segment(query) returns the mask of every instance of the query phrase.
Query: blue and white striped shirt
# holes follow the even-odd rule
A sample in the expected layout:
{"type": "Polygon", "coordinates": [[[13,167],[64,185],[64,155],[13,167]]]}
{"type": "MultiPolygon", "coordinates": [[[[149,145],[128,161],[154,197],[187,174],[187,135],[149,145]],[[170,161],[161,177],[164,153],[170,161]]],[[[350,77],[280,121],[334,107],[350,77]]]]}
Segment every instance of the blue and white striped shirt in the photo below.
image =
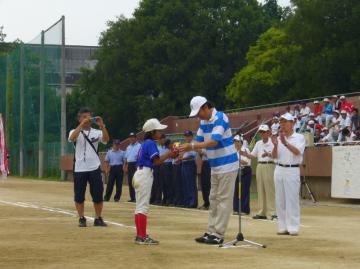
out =
{"type": "Polygon", "coordinates": [[[212,115],[209,121],[203,120],[201,122],[195,140],[199,142],[209,141],[210,139],[218,142],[218,145],[214,147],[206,148],[207,155],[211,169],[211,174],[221,174],[236,171],[239,169],[239,161],[233,139],[230,127],[228,118],[223,112],[219,112],[213,107],[212,115]]]}

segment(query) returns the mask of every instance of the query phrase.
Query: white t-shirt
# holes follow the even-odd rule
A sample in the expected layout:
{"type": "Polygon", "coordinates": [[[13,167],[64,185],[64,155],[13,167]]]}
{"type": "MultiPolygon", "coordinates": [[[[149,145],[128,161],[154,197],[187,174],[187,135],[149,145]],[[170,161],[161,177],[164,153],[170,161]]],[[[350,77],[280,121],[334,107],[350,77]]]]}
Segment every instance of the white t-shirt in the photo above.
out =
{"type": "MultiPolygon", "coordinates": [[[[240,157],[239,155],[239,160],[246,162],[246,164],[241,164],[240,166],[242,167],[247,166],[251,166],[251,159],[248,158],[244,156],[242,156],[240,157]]],[[[242,151],[246,152],[250,154],[250,150],[247,147],[243,146],[241,147],[241,151],[242,151]]]]}
{"type": "MultiPolygon", "coordinates": [[[[99,158],[97,154],[86,139],[85,139],[84,135],[88,136],[89,140],[94,144],[95,149],[98,149],[98,143],[101,142],[104,144],[107,144],[102,141],[103,136],[101,130],[91,128],[89,131],[83,130],[84,136],[81,132],[76,140],[75,155],[75,167],[74,172],[82,172],[93,171],[99,168],[101,163],[99,158]]],[[[70,137],[74,130],[71,130],[69,134],[69,142],[71,142],[70,137]]]]}
{"type": "Polygon", "coordinates": [[[308,116],[311,112],[311,110],[307,105],[305,108],[301,108],[300,111],[300,115],[304,116],[308,116]]]}
{"type": "Polygon", "coordinates": [[[294,155],[281,141],[279,136],[278,140],[278,154],[276,162],[285,165],[299,165],[302,163],[304,150],[305,150],[305,138],[302,134],[296,133],[294,132],[292,135],[286,138],[287,142],[296,148],[302,153],[298,156],[294,155]]]}
{"type": "Polygon", "coordinates": [[[278,123],[273,123],[271,126],[272,134],[278,134],[279,128],[280,128],[280,124],[278,123]]]}
{"type": "Polygon", "coordinates": [[[351,121],[350,117],[347,116],[345,119],[342,117],[340,117],[340,120],[339,127],[341,130],[347,127],[350,127],[351,125],[351,121]]]}
{"type": "Polygon", "coordinates": [[[270,157],[262,157],[262,156],[265,152],[268,153],[272,153],[274,146],[270,139],[270,137],[266,143],[264,143],[263,140],[261,140],[256,143],[255,146],[252,151],[252,155],[257,157],[258,161],[263,162],[267,162],[272,161],[274,160],[270,157]]]}

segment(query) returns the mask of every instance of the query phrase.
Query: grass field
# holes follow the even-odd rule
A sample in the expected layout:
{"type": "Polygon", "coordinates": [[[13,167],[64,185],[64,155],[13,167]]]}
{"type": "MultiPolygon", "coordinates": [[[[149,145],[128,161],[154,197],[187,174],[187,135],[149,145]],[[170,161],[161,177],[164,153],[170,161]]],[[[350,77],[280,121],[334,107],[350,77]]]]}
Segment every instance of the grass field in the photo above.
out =
{"type": "MultiPolygon", "coordinates": [[[[104,207],[104,220],[111,222],[107,228],[92,227],[92,221],[88,219],[89,228],[78,228],[72,200],[72,183],[10,178],[0,183],[0,268],[172,268],[279,268],[315,268],[356,269],[360,268],[360,206],[346,207],[341,205],[327,206],[303,206],[301,235],[297,237],[276,236],[276,223],[269,221],[255,221],[248,217],[244,218],[244,233],[248,239],[267,244],[267,249],[243,247],[223,249],[212,246],[196,244],[193,239],[205,232],[207,223],[207,212],[195,210],[151,206],[149,222],[149,233],[161,242],[159,246],[138,246],[133,243],[134,234],[133,219],[134,204],[125,202],[128,197],[126,187],[120,203],[107,202],[104,207]]],[[[231,239],[236,235],[238,219],[232,215],[226,239],[231,239]]],[[[92,203],[86,202],[86,216],[93,216],[92,203]]],[[[252,212],[256,211],[256,203],[252,200],[252,212]]],[[[86,201],[91,201],[88,195],[86,201]]]]}

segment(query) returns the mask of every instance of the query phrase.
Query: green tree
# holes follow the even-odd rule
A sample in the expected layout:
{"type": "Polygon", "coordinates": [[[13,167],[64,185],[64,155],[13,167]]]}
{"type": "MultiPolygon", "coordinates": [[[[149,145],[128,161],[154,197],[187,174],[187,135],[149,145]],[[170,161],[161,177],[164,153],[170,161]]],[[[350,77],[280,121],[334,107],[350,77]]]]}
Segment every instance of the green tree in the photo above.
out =
{"type": "Polygon", "coordinates": [[[191,97],[198,94],[205,95],[220,108],[230,107],[233,103],[225,98],[225,89],[236,71],[246,64],[245,57],[250,45],[254,43],[260,35],[271,26],[274,20],[256,0],[244,0],[222,1],[206,0],[188,1],[142,0],[132,19],[120,17],[115,21],[109,23],[109,27],[101,36],[99,49],[96,56],[98,63],[95,70],[85,70],[80,81],[81,94],[87,105],[91,106],[108,121],[111,133],[116,136],[125,134],[130,130],[138,129],[146,118],[188,114],[188,105],[191,97]]]}
{"type": "Polygon", "coordinates": [[[296,70],[296,66],[292,66],[301,51],[301,46],[290,43],[286,33],[282,30],[277,28],[271,28],[261,36],[254,46],[251,47],[247,55],[248,64],[238,73],[235,76],[227,88],[227,98],[234,101],[240,105],[251,105],[266,104],[278,100],[282,100],[286,99],[289,89],[292,85],[293,81],[293,71],[296,70]]]}
{"type": "Polygon", "coordinates": [[[260,37],[255,46],[250,49],[247,55],[248,65],[241,69],[232,80],[227,89],[227,96],[230,100],[234,100],[240,105],[250,105],[265,103],[328,95],[335,93],[351,92],[358,89],[360,80],[360,27],[360,2],[353,0],[338,1],[334,0],[294,0],[295,12],[289,15],[287,20],[277,28],[272,28],[260,37]]]}

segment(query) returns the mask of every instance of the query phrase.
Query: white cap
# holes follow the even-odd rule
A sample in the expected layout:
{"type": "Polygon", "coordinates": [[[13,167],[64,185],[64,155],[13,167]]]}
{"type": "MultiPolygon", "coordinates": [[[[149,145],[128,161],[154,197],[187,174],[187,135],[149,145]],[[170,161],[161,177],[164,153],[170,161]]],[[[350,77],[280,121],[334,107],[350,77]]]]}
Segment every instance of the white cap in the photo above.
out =
{"type": "Polygon", "coordinates": [[[241,141],[241,139],[239,135],[235,135],[233,139],[236,141],[241,141]]]}
{"type": "Polygon", "coordinates": [[[336,95],[332,95],[331,99],[332,98],[338,98],[338,96],[336,95]]]}
{"type": "Polygon", "coordinates": [[[277,120],[280,119],[276,116],[275,116],[272,118],[277,120]]]}
{"type": "Polygon", "coordinates": [[[345,99],[346,97],[345,96],[341,96],[340,99],[345,99]]]}
{"type": "Polygon", "coordinates": [[[151,119],[147,120],[143,126],[143,131],[146,132],[150,132],[156,130],[162,130],[167,128],[167,125],[164,125],[160,123],[158,119],[152,118],[154,119],[151,119]]]}
{"type": "Polygon", "coordinates": [[[284,119],[288,121],[294,121],[294,118],[290,113],[287,113],[283,114],[280,118],[280,119],[284,119]]]}
{"type": "Polygon", "coordinates": [[[347,114],[347,111],[343,110],[342,109],[340,113],[343,114],[347,114]]]}
{"type": "Polygon", "coordinates": [[[323,101],[324,102],[328,102],[331,101],[327,98],[324,98],[323,101]]]}
{"type": "Polygon", "coordinates": [[[320,101],[316,100],[315,99],[314,104],[319,104],[319,102],[320,101]]]}
{"type": "Polygon", "coordinates": [[[308,116],[314,116],[316,115],[312,112],[308,114],[310,115],[308,116]]]}
{"type": "Polygon", "coordinates": [[[312,120],[311,120],[307,123],[310,125],[314,124],[316,123],[312,120]]]}
{"type": "Polygon", "coordinates": [[[263,125],[260,125],[258,130],[261,131],[265,131],[265,132],[270,130],[269,126],[265,124],[261,124],[263,125]]]}
{"type": "Polygon", "coordinates": [[[192,117],[196,117],[199,112],[200,108],[207,102],[207,99],[204,97],[200,96],[196,96],[194,97],[193,97],[190,103],[191,112],[189,116],[192,117]]]}
{"type": "Polygon", "coordinates": [[[323,130],[324,131],[329,129],[327,127],[323,127],[322,131],[323,130]]]}
{"type": "Polygon", "coordinates": [[[340,114],[338,110],[333,110],[333,114],[334,113],[340,114]]]}

